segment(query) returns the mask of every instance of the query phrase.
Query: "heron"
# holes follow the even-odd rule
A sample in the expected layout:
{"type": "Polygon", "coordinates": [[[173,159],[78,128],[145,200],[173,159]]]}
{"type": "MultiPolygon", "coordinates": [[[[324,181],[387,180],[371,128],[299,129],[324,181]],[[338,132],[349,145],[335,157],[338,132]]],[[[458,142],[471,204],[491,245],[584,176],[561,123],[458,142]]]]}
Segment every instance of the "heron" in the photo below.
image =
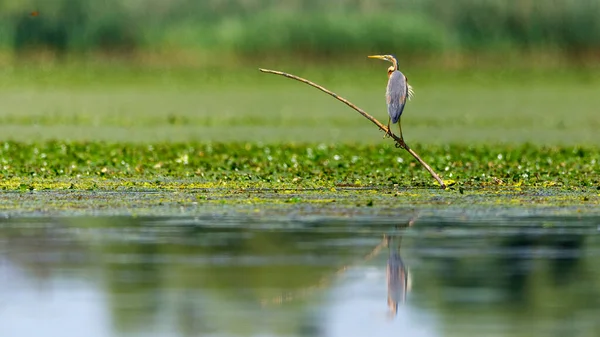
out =
{"type": "Polygon", "coordinates": [[[414,95],[413,88],[408,83],[407,78],[403,73],[399,71],[397,58],[393,55],[372,55],[367,57],[369,58],[379,59],[391,62],[393,64],[388,69],[388,82],[386,92],[386,98],[388,109],[388,113],[389,117],[387,126],[388,128],[388,132],[384,137],[391,135],[390,122],[394,124],[398,123],[400,135],[400,141],[404,142],[403,138],[400,118],[403,112],[407,99],[410,100],[414,95]]]}

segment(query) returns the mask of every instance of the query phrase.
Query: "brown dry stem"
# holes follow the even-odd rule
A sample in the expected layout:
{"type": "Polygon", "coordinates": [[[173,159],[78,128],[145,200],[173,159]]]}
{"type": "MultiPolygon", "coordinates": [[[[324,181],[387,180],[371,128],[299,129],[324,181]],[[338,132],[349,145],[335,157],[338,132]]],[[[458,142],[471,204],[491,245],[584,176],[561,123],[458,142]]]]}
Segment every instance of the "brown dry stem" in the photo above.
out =
{"type": "Polygon", "coordinates": [[[437,181],[443,189],[447,188],[443,181],[426,162],[421,159],[416,152],[409,147],[401,138],[397,136],[383,124],[363,110],[346,99],[327,89],[315,83],[300,77],[280,71],[258,68],[262,72],[283,76],[289,78],[302,82],[320,90],[328,94],[338,100],[344,103],[356,111],[376,125],[387,134],[389,134],[396,143],[396,147],[404,149],[414,157],[437,181]]]}

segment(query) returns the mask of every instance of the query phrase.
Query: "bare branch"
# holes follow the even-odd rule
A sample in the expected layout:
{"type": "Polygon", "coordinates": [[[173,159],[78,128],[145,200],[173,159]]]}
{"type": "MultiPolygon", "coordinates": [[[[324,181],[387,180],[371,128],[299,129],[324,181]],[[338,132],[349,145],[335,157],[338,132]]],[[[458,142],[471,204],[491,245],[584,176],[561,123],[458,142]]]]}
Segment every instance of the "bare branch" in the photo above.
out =
{"type": "Polygon", "coordinates": [[[394,134],[387,127],[363,110],[346,99],[327,89],[315,83],[300,77],[294,75],[279,71],[259,68],[260,72],[269,73],[286,77],[305,83],[326,93],[338,100],[344,103],[362,115],[376,125],[387,134],[388,134],[393,138],[396,143],[396,147],[403,148],[415,158],[437,181],[444,190],[446,186],[441,178],[434,172],[432,168],[417,155],[404,141],[394,134]]]}

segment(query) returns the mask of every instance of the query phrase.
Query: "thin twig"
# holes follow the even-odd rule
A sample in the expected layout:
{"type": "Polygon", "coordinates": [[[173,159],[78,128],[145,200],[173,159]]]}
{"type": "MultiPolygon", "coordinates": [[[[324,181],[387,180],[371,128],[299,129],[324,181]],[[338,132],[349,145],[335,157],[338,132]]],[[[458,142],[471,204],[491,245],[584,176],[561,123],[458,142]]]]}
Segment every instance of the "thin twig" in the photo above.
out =
{"type": "Polygon", "coordinates": [[[307,297],[316,291],[325,287],[337,276],[345,272],[349,269],[361,263],[367,262],[379,254],[381,250],[387,246],[389,242],[389,238],[384,234],[383,240],[367,254],[363,257],[351,263],[338,268],[333,273],[321,278],[317,283],[307,287],[270,298],[261,300],[260,302],[263,307],[271,305],[278,305],[296,300],[307,297]]]}
{"type": "Polygon", "coordinates": [[[402,139],[397,136],[383,124],[363,110],[346,99],[323,87],[306,79],[290,74],[279,71],[259,68],[261,72],[279,75],[299,81],[318,89],[330,95],[336,99],[344,103],[362,115],[376,125],[387,134],[388,134],[396,141],[396,147],[403,148],[415,158],[437,181],[443,189],[447,188],[443,181],[426,162],[421,159],[402,139]]]}

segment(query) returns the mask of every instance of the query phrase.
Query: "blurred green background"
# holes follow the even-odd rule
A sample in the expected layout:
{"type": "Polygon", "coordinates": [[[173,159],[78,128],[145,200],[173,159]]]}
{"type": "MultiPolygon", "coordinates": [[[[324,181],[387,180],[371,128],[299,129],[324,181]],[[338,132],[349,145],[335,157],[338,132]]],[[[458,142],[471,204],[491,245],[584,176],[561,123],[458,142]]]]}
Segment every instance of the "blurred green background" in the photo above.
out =
{"type": "Polygon", "coordinates": [[[384,99],[386,63],[365,59],[371,53],[393,53],[399,57],[401,70],[407,75],[416,92],[403,117],[407,139],[430,143],[477,142],[599,143],[596,108],[600,100],[600,0],[513,1],[509,0],[459,0],[444,2],[432,0],[338,0],[334,1],[212,0],[105,0],[2,0],[0,6],[0,139],[67,139],[141,141],[159,140],[380,142],[382,136],[366,121],[343,105],[299,83],[259,73],[257,67],[276,68],[315,80],[354,102],[384,122],[387,118],[384,99]]]}
{"type": "Polygon", "coordinates": [[[353,53],[393,51],[402,56],[437,57],[447,59],[458,53],[522,53],[545,59],[546,54],[567,59],[575,63],[593,60],[598,55],[600,44],[600,2],[596,0],[561,0],[547,1],[525,0],[459,0],[448,2],[432,0],[338,0],[334,1],[294,0],[284,2],[269,0],[214,0],[210,1],[176,0],[95,1],[91,0],[5,0],[0,3],[2,7],[2,47],[18,52],[42,48],[61,53],[83,53],[90,52],[123,53],[155,51],[175,52],[226,53],[238,57],[260,57],[268,54],[321,58],[354,58],[353,53]],[[38,11],[36,18],[27,14],[38,11]]]}

